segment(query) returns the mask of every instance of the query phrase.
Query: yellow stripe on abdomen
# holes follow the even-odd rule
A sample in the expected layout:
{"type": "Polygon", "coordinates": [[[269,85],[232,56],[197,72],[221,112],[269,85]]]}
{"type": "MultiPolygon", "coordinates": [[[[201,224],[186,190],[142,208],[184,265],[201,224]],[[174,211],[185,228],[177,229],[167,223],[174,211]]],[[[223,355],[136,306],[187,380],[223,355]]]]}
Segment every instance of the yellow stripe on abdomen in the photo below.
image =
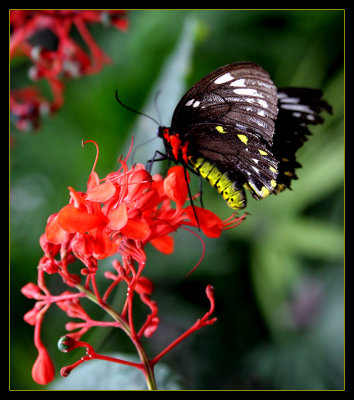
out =
{"type": "Polygon", "coordinates": [[[211,186],[215,187],[218,192],[222,195],[224,199],[227,203],[230,208],[235,209],[243,209],[246,205],[246,199],[243,188],[239,189],[236,189],[233,181],[228,178],[227,174],[223,173],[213,164],[201,157],[196,159],[190,157],[189,159],[193,169],[201,175],[205,179],[209,182],[211,186]]]}

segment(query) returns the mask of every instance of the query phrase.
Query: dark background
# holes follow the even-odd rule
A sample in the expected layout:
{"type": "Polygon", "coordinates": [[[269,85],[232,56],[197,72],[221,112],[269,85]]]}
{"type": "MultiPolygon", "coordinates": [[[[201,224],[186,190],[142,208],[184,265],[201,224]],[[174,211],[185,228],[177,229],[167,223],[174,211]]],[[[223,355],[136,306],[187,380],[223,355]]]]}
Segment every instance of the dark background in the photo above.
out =
{"type": "MultiPolygon", "coordinates": [[[[257,202],[248,196],[248,219],[234,230],[227,231],[218,239],[205,239],[206,253],[202,264],[190,277],[184,277],[201,256],[201,243],[188,232],[177,232],[175,254],[166,256],[147,246],[148,262],[145,273],[156,285],[153,297],[159,304],[161,324],[153,338],[145,342],[149,353],[153,356],[203,314],[208,306],[203,291],[208,282],[215,287],[217,323],[196,333],[162,360],[178,378],[182,389],[313,389],[344,389],[344,242],[343,238],[344,130],[344,10],[137,10],[128,12],[130,27],[126,33],[97,26],[89,28],[98,44],[113,61],[98,74],[70,81],[66,85],[64,106],[57,114],[43,119],[40,131],[22,133],[11,127],[10,171],[10,322],[10,389],[46,389],[32,382],[31,369],[37,353],[33,343],[33,328],[23,321],[23,314],[33,307],[33,302],[21,295],[20,288],[28,282],[36,280],[36,267],[42,254],[38,241],[49,216],[68,202],[68,186],[84,191],[94,158],[94,146],[81,147],[81,140],[94,139],[100,147],[100,156],[96,170],[101,177],[116,169],[118,156],[126,153],[132,134],[136,145],[156,135],[157,127],[149,120],[126,110],[116,102],[114,95],[116,88],[125,103],[138,110],[145,111],[168,126],[174,108],[184,91],[212,70],[227,63],[246,60],[258,63],[268,71],[277,86],[306,86],[323,89],[326,100],[333,106],[333,114],[325,116],[325,124],[312,129],[314,134],[298,153],[298,160],[304,167],[298,171],[299,180],[293,183],[292,190],[257,202]],[[161,90],[156,107],[152,103],[158,90],[161,90]]],[[[42,336],[58,369],[79,358],[79,354],[61,354],[56,347],[57,340],[65,331],[66,315],[55,306],[47,313],[42,336]]],[[[134,350],[121,332],[96,327],[85,339],[94,345],[97,352],[120,352],[134,354],[134,350]]],[[[231,212],[216,191],[203,184],[204,205],[225,219],[231,212]]],[[[28,84],[27,71],[30,64],[23,60],[11,66],[11,85],[16,88],[28,84]]],[[[136,150],[134,161],[145,163],[159,145],[157,140],[136,150]]],[[[198,179],[192,177],[192,190],[198,190],[198,179]]],[[[51,276],[53,290],[61,283],[51,276]]],[[[88,308],[100,319],[99,310],[88,308]]],[[[109,262],[104,262],[101,269],[109,268],[109,262]]],[[[139,310],[143,316],[146,308],[139,310]]]]}

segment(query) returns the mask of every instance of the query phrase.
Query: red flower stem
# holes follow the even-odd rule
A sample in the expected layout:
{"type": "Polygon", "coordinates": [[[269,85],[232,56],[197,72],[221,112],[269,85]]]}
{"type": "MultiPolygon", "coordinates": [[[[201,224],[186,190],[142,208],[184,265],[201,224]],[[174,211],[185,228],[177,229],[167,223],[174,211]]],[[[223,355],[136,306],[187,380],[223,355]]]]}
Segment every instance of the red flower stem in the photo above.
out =
{"type": "Polygon", "coordinates": [[[91,73],[96,73],[101,69],[104,62],[109,62],[110,60],[101,50],[96,43],[81,18],[75,18],[74,23],[79,32],[86,44],[90,50],[91,54],[94,58],[96,65],[91,67],[91,73]]]}
{"type": "Polygon", "coordinates": [[[213,313],[215,308],[214,291],[213,287],[211,285],[207,285],[206,290],[206,294],[208,299],[210,303],[210,307],[208,311],[204,315],[201,319],[198,319],[194,325],[176,339],[162,351],[149,362],[154,366],[166,353],[167,353],[175,347],[182,341],[187,337],[197,330],[202,328],[205,326],[213,324],[217,319],[216,317],[212,318],[213,319],[208,319],[211,314],[213,313]]]}
{"type": "Polygon", "coordinates": [[[38,350],[43,347],[44,347],[40,337],[41,326],[42,324],[44,315],[48,309],[50,305],[48,303],[47,305],[43,307],[41,311],[39,312],[38,313],[36,317],[36,321],[34,333],[34,343],[36,347],[38,350]]]}
{"type": "Polygon", "coordinates": [[[133,317],[133,303],[134,291],[132,287],[130,286],[129,285],[127,293],[128,307],[128,317],[129,325],[132,336],[134,339],[137,337],[134,326],[133,317]]]}
{"type": "Polygon", "coordinates": [[[215,322],[217,318],[213,318],[213,319],[205,321],[198,320],[194,325],[176,339],[162,351],[150,361],[151,365],[153,366],[164,356],[181,342],[194,332],[202,328],[215,322]]]}
{"type": "Polygon", "coordinates": [[[150,323],[152,319],[154,316],[153,314],[149,314],[145,322],[141,328],[140,329],[138,333],[138,337],[141,338],[144,333],[144,332],[146,328],[150,323]]]}
{"type": "Polygon", "coordinates": [[[109,287],[106,290],[102,298],[103,301],[106,302],[113,289],[115,288],[117,284],[121,282],[122,278],[118,277],[115,281],[113,281],[109,287]]]}
{"type": "Polygon", "coordinates": [[[104,306],[105,304],[102,299],[99,293],[96,282],[95,275],[90,275],[90,278],[94,293],[100,306],[104,306]]]}
{"type": "Polygon", "coordinates": [[[105,361],[117,363],[125,365],[130,366],[143,370],[143,368],[142,364],[138,363],[131,362],[129,361],[116,358],[108,356],[98,354],[94,352],[93,355],[91,352],[90,354],[91,358],[96,359],[104,360],[105,361]]]}
{"type": "Polygon", "coordinates": [[[45,296],[44,295],[43,300],[38,300],[37,303],[38,305],[42,305],[56,303],[59,301],[62,301],[75,299],[83,297],[85,297],[86,296],[82,293],[74,293],[72,294],[67,294],[55,296],[53,295],[45,296]]]}
{"type": "Polygon", "coordinates": [[[85,140],[87,141],[82,141],[82,146],[84,149],[85,144],[89,143],[93,143],[95,145],[96,149],[96,155],[95,159],[91,172],[92,173],[94,172],[96,167],[99,155],[99,148],[97,144],[98,143],[93,140],[85,140]]]}
{"type": "Polygon", "coordinates": [[[72,330],[82,328],[88,328],[96,326],[105,327],[118,327],[120,326],[119,322],[115,321],[101,321],[91,320],[91,319],[84,322],[77,322],[79,323],[74,322],[70,322],[66,324],[67,330],[72,330]]]}
{"type": "MultiPolygon", "coordinates": [[[[117,363],[134,367],[139,369],[142,370],[143,368],[142,364],[124,360],[114,357],[103,355],[96,353],[93,348],[89,343],[78,341],[76,341],[73,346],[72,349],[80,347],[85,347],[86,349],[86,356],[81,357],[81,360],[86,361],[88,361],[94,359],[98,359],[106,361],[111,362],[117,363]]],[[[77,363],[76,363],[72,365],[77,365],[77,363]]]]}
{"type": "Polygon", "coordinates": [[[135,287],[142,272],[145,266],[145,261],[143,261],[139,262],[139,265],[138,270],[136,273],[134,268],[127,258],[125,258],[125,265],[130,271],[132,275],[132,278],[130,284],[127,280],[128,286],[128,293],[127,298],[125,304],[123,308],[122,315],[126,315],[126,314],[128,310],[128,316],[130,322],[132,320],[129,315],[129,312],[131,312],[132,301],[135,287]]]}
{"type": "Polygon", "coordinates": [[[141,362],[141,369],[143,370],[147,385],[149,390],[157,390],[156,385],[153,368],[153,364],[148,358],[142,345],[140,340],[135,333],[133,337],[130,327],[125,318],[123,318],[106,304],[102,302],[100,303],[95,294],[81,285],[77,283],[76,287],[80,292],[85,293],[88,299],[99,305],[101,307],[116,321],[119,323],[119,327],[123,330],[133,343],[139,355],[141,362]]]}

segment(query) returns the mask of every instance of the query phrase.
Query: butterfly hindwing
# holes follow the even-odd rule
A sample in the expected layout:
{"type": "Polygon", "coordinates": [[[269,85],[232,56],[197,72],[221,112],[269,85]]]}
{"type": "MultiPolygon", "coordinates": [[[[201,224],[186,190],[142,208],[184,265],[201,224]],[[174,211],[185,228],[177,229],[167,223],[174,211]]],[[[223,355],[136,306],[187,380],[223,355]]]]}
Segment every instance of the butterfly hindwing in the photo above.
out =
{"type": "Polygon", "coordinates": [[[297,151],[307,140],[307,136],[311,135],[308,125],[316,125],[324,122],[323,118],[319,115],[323,111],[332,112],[332,109],[327,102],[322,99],[322,91],[314,89],[304,88],[285,88],[278,91],[278,100],[279,111],[275,126],[274,143],[272,147],[272,151],[275,157],[279,160],[279,164],[278,168],[279,172],[276,191],[278,192],[290,187],[291,181],[298,178],[295,173],[295,169],[302,166],[296,160],[295,155],[297,151]]]}
{"type": "Polygon", "coordinates": [[[269,150],[264,142],[255,134],[238,130],[232,125],[226,125],[222,126],[214,123],[204,123],[196,125],[192,125],[189,132],[190,154],[193,154],[193,160],[197,158],[202,158],[208,161],[235,183],[237,188],[243,185],[249,189],[253,196],[258,199],[263,198],[275,190],[276,182],[278,173],[277,168],[278,162],[269,150]]]}

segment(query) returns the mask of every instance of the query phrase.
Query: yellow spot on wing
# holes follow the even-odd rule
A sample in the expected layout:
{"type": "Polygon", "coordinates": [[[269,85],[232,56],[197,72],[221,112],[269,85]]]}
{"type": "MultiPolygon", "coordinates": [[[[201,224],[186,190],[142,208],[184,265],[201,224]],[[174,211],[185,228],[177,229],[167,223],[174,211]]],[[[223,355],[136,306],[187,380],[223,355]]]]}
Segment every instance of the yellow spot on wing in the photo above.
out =
{"type": "Polygon", "coordinates": [[[262,155],[268,155],[268,153],[260,149],[258,149],[259,153],[262,155]]]}
{"type": "MultiPolygon", "coordinates": [[[[266,197],[270,194],[270,190],[264,186],[262,186],[261,190],[258,190],[256,186],[252,182],[248,182],[248,185],[246,184],[243,185],[255,193],[257,198],[262,199],[266,197]]],[[[272,186],[274,185],[271,182],[272,186]]]]}
{"type": "Polygon", "coordinates": [[[222,126],[216,126],[216,130],[220,133],[226,133],[226,132],[223,128],[222,126]]]}
{"type": "Polygon", "coordinates": [[[248,140],[247,136],[242,134],[239,134],[237,135],[242,142],[246,144],[247,144],[248,140]]]}
{"type": "Polygon", "coordinates": [[[264,185],[261,190],[261,197],[264,198],[270,194],[270,192],[264,185]]]}

